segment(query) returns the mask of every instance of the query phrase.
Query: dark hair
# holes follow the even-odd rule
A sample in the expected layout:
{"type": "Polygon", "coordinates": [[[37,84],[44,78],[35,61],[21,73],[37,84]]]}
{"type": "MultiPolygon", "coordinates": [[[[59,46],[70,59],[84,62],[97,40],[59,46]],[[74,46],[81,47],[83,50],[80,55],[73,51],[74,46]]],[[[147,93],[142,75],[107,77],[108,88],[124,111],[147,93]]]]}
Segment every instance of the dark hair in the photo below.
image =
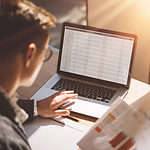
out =
{"type": "Polygon", "coordinates": [[[8,55],[12,56],[13,55],[17,52],[21,50],[24,51],[27,49],[28,44],[33,42],[37,44],[38,49],[42,49],[42,47],[49,34],[49,28],[55,25],[55,18],[49,13],[43,9],[36,6],[30,2],[26,0],[0,0],[0,57],[8,56],[8,55]]]}

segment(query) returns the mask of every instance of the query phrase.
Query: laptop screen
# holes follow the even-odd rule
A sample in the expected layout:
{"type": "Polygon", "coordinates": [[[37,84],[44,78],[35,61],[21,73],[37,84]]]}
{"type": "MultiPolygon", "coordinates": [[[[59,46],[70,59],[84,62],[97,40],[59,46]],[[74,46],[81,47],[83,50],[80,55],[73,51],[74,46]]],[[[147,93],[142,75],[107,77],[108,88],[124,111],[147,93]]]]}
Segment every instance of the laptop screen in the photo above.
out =
{"type": "Polygon", "coordinates": [[[134,48],[134,42],[135,38],[118,34],[114,32],[111,33],[105,32],[106,30],[99,31],[69,26],[66,25],[64,28],[63,41],[62,47],[60,67],[60,71],[72,73],[78,75],[80,75],[93,78],[112,82],[117,83],[124,85],[127,85],[131,61],[133,46],[134,48]]]}

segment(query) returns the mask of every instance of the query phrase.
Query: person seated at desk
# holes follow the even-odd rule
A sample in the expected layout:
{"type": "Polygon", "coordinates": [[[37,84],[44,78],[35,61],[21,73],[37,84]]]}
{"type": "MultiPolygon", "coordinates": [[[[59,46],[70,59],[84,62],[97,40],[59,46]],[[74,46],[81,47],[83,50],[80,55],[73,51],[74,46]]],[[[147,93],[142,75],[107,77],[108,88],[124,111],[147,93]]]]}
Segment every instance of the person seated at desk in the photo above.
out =
{"type": "MultiPolygon", "coordinates": [[[[55,17],[54,17],[42,8],[37,7],[30,2],[26,0],[0,0],[0,21],[1,19],[0,28],[0,150],[27,150],[31,149],[26,136],[23,129],[22,124],[28,116],[24,111],[28,112],[29,118],[33,118],[33,108],[34,102],[32,101],[19,100],[18,103],[14,95],[19,86],[30,86],[34,81],[44,61],[47,47],[48,49],[49,33],[49,28],[55,25],[55,17]],[[20,105],[23,109],[19,108],[20,105]]],[[[64,109],[60,109],[60,106],[69,99],[75,98],[78,96],[72,91],[61,91],[44,100],[37,103],[37,107],[38,115],[45,117],[53,117],[61,115],[69,115],[70,111],[66,108],[71,104],[67,104],[64,109]]]]}

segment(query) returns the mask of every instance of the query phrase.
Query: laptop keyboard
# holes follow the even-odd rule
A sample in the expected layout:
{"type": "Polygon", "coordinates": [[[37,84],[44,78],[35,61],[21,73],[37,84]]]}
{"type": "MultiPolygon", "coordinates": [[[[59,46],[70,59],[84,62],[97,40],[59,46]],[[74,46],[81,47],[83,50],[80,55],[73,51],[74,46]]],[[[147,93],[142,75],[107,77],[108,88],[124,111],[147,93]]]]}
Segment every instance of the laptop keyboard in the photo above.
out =
{"type": "Polygon", "coordinates": [[[51,88],[58,91],[66,89],[64,90],[74,90],[75,93],[78,93],[79,96],[81,96],[93,99],[95,100],[104,102],[109,103],[109,102],[115,93],[117,91],[110,89],[104,87],[92,86],[91,85],[79,82],[66,79],[62,79],[60,80],[51,88]]]}

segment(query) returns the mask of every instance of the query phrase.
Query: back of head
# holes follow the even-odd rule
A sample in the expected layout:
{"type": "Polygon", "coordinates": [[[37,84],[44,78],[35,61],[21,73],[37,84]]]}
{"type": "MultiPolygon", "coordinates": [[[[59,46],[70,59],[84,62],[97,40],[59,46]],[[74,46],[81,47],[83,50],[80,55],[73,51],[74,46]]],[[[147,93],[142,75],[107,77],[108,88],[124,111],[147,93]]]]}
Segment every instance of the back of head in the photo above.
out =
{"type": "Polygon", "coordinates": [[[49,28],[54,26],[55,24],[55,17],[43,9],[36,6],[30,2],[26,0],[0,0],[0,51],[0,59],[4,59],[6,57],[11,57],[21,50],[22,51],[26,50],[28,44],[32,42],[36,43],[39,49],[42,48],[42,44],[45,40],[49,34],[49,28]]]}

